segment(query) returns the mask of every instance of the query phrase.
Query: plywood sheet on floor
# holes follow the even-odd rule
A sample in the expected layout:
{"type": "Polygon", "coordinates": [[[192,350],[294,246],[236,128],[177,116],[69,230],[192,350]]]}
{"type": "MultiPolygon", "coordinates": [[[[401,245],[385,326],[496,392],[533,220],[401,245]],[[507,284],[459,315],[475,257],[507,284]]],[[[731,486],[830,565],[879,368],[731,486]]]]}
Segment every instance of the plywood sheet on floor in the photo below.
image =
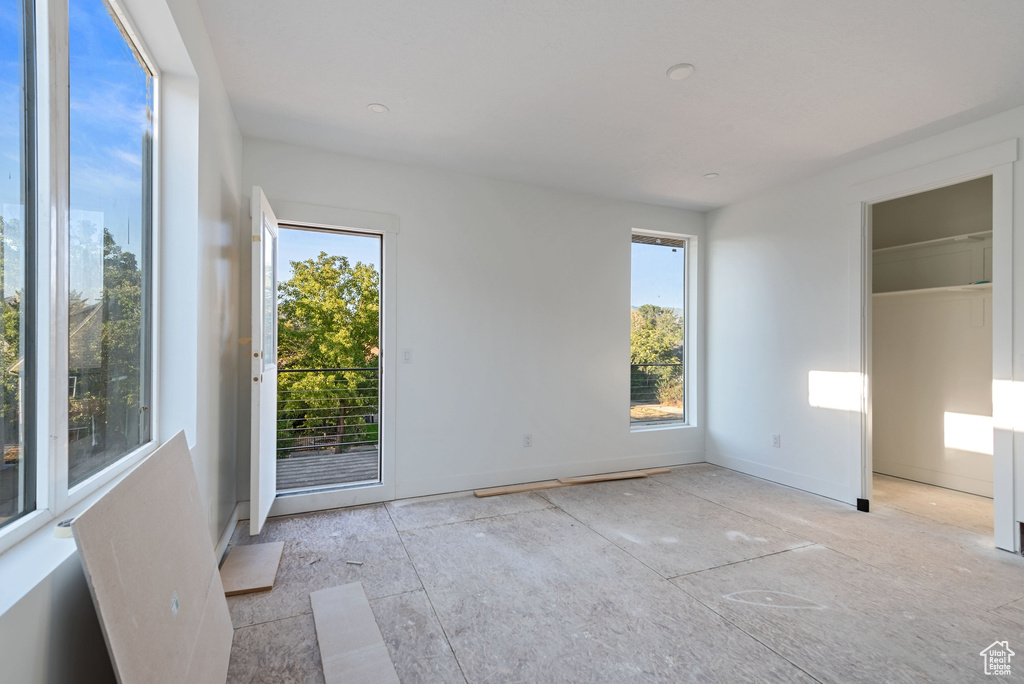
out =
{"type": "Polygon", "coordinates": [[[73,522],[74,534],[117,677],[120,682],[144,682],[225,681],[233,632],[191,458],[183,432],[158,449],[73,522]]]}
{"type": "Polygon", "coordinates": [[[310,598],[324,672],[324,678],[327,684],[391,684],[400,682],[361,584],[357,582],[311,593],[310,598]]]}
{"type": "Polygon", "coordinates": [[[222,565],[220,572],[225,595],[229,596],[268,590],[272,589],[277,573],[284,547],[284,542],[272,542],[261,544],[255,544],[233,547],[222,565]]]}

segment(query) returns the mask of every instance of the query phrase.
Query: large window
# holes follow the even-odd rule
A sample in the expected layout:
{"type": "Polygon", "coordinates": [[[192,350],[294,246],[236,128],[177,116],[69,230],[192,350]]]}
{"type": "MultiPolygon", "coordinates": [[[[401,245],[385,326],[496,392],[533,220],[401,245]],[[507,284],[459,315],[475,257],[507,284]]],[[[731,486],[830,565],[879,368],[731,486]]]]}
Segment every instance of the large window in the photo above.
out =
{"type": "Polygon", "coordinates": [[[0,449],[0,528],[41,507],[55,516],[93,490],[104,478],[79,488],[93,476],[151,441],[153,174],[154,75],[115,8],[103,0],[70,0],[46,5],[50,26],[35,26],[35,7],[42,0],[0,0],[0,106],[4,110],[0,134],[0,271],[0,310],[3,326],[0,390],[0,449]],[[67,62],[35,59],[37,45],[41,55],[68,55],[67,62]],[[50,90],[48,98],[35,98],[36,86],[50,90]],[[33,439],[38,434],[58,434],[57,439],[33,439]],[[36,187],[49,189],[47,196],[37,196],[36,187]],[[36,63],[46,66],[46,73],[35,73],[36,63]]]}
{"type": "Polygon", "coordinates": [[[634,233],[632,237],[630,329],[631,333],[630,386],[630,422],[635,425],[686,422],[685,389],[685,285],[686,241],[680,238],[634,233]]]}
{"type": "Polygon", "coordinates": [[[72,487],[148,440],[150,420],[149,355],[149,316],[152,162],[152,74],[114,16],[101,0],[69,0],[69,172],[70,206],[68,293],[69,402],[69,483],[72,487]]]}
{"type": "Polygon", "coordinates": [[[31,2],[5,2],[0,22],[0,122],[0,248],[0,319],[2,323],[0,398],[0,448],[3,456],[0,465],[0,526],[33,509],[35,504],[34,455],[31,443],[35,366],[31,340],[34,333],[34,157],[34,110],[33,27],[31,2]]]}

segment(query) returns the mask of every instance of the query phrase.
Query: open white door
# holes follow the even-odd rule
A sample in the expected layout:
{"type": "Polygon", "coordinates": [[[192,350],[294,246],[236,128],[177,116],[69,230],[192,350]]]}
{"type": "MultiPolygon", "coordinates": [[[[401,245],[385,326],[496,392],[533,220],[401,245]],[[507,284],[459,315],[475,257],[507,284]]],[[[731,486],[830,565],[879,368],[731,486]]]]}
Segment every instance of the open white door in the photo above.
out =
{"type": "Polygon", "coordinates": [[[277,270],[278,224],[275,216],[260,187],[253,186],[251,205],[252,227],[252,340],[251,363],[252,386],[251,401],[251,460],[250,535],[260,534],[276,495],[276,421],[277,391],[277,270]]]}

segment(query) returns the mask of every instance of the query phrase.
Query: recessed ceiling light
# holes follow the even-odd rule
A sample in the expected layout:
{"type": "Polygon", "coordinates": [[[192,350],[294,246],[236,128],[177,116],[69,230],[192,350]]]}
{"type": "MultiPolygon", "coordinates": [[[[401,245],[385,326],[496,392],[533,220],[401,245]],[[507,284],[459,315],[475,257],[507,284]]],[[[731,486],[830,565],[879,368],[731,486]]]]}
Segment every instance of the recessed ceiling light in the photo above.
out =
{"type": "Polygon", "coordinates": [[[707,180],[713,180],[719,178],[720,173],[712,172],[711,173],[707,173],[703,175],[703,178],[707,180]]]}
{"type": "Polygon", "coordinates": [[[378,103],[372,103],[367,106],[368,110],[374,113],[385,113],[389,111],[388,107],[382,104],[378,103]]]}
{"type": "Polygon", "coordinates": [[[693,65],[688,63],[683,63],[672,66],[667,70],[666,75],[673,80],[681,80],[686,78],[692,74],[695,69],[693,65]]]}

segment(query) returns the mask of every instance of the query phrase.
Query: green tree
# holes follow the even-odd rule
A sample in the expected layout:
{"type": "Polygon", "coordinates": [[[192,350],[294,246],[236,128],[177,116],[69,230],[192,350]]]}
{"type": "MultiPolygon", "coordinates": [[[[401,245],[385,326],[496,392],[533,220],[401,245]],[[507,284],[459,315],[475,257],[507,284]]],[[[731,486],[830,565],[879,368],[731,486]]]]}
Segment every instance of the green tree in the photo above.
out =
{"type": "Polygon", "coordinates": [[[649,304],[631,310],[631,402],[636,403],[652,403],[655,399],[660,404],[682,406],[682,385],[683,319],[672,309],[649,304]]]}
{"type": "Polygon", "coordinates": [[[303,373],[280,373],[277,390],[288,403],[284,421],[279,421],[278,445],[283,448],[324,444],[371,442],[377,439],[377,424],[370,419],[377,414],[380,290],[379,272],[372,266],[358,262],[353,266],[344,256],[330,256],[322,251],[317,258],[291,262],[293,276],[279,285],[279,306],[278,356],[280,368],[368,369],[343,371],[326,370],[303,373]]]}
{"type": "Polygon", "coordinates": [[[20,222],[16,219],[0,216],[0,315],[2,319],[3,333],[0,352],[0,362],[3,366],[0,384],[0,404],[2,408],[0,431],[0,468],[6,461],[17,463],[20,456],[21,437],[20,392],[20,379],[24,372],[22,334],[23,280],[24,243],[20,222]]]}
{"type": "Polygon", "coordinates": [[[674,310],[654,305],[646,304],[631,311],[631,364],[675,363],[681,360],[683,340],[683,322],[681,317],[676,314],[674,310]]]}
{"type": "Polygon", "coordinates": [[[70,402],[69,425],[91,436],[72,446],[79,458],[87,452],[122,451],[140,441],[141,413],[142,323],[142,274],[135,255],[122,249],[108,230],[102,229],[103,288],[100,301],[92,305],[77,292],[70,292],[69,311],[69,353],[72,366],[69,370],[75,379],[75,395],[70,402]]]}

